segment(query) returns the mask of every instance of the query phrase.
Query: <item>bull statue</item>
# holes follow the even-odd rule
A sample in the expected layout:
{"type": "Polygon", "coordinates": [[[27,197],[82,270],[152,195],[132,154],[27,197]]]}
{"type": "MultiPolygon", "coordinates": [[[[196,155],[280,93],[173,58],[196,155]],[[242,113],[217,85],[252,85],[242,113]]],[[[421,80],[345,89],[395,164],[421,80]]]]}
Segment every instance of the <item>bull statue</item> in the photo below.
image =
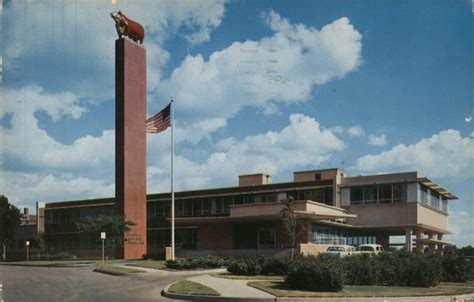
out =
{"type": "Polygon", "coordinates": [[[134,41],[143,44],[145,34],[144,29],[142,25],[128,18],[120,11],[110,13],[112,19],[114,19],[118,36],[122,39],[122,36],[127,36],[134,41]]]}

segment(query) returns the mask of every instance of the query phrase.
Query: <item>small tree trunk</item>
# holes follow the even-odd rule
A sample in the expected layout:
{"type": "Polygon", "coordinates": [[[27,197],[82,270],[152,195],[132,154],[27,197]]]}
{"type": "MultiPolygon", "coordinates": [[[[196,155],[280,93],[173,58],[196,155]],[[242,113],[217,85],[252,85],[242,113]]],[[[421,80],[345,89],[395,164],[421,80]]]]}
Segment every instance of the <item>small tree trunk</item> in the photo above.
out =
{"type": "Polygon", "coordinates": [[[6,261],[6,245],[7,244],[3,243],[3,250],[2,257],[3,261],[6,261]]]}
{"type": "Polygon", "coordinates": [[[291,250],[291,260],[295,259],[294,258],[294,247],[292,247],[291,250]]]}

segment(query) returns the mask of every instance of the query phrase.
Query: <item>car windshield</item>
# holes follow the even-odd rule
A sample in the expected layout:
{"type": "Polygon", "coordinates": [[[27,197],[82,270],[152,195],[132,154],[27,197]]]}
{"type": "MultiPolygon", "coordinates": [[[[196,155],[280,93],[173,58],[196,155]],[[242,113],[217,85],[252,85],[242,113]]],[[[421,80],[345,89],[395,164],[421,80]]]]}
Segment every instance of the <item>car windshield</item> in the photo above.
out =
{"type": "Polygon", "coordinates": [[[342,247],[330,247],[326,250],[329,251],[334,251],[343,252],[346,250],[342,247]]]}
{"type": "Polygon", "coordinates": [[[370,251],[370,252],[374,251],[373,247],[367,246],[362,246],[357,249],[360,251],[370,251]]]}

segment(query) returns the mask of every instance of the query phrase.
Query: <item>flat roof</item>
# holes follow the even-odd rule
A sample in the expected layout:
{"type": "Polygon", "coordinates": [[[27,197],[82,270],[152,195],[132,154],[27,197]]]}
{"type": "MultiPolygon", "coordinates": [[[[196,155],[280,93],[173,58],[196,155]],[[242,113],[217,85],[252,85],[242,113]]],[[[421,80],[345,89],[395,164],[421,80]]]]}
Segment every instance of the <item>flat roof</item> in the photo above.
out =
{"type": "Polygon", "coordinates": [[[417,181],[426,186],[432,190],[433,190],[444,196],[448,199],[453,200],[458,199],[458,197],[451,193],[446,189],[440,186],[426,177],[421,177],[417,179],[417,181]]]}

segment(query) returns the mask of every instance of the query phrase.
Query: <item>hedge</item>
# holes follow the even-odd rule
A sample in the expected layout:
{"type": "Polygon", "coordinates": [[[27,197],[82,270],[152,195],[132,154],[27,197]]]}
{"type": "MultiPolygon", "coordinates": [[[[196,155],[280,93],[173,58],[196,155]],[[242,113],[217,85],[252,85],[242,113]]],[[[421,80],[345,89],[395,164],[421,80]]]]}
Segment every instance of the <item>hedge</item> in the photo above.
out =
{"type": "Polygon", "coordinates": [[[200,257],[196,258],[190,258],[175,260],[168,260],[164,263],[167,268],[179,270],[201,269],[212,268],[217,268],[225,266],[226,263],[224,259],[216,257],[200,257]]]}
{"type": "Polygon", "coordinates": [[[291,288],[296,289],[314,291],[325,291],[336,292],[342,290],[344,275],[340,259],[334,259],[310,256],[297,258],[291,266],[286,276],[285,281],[291,288]]]}

